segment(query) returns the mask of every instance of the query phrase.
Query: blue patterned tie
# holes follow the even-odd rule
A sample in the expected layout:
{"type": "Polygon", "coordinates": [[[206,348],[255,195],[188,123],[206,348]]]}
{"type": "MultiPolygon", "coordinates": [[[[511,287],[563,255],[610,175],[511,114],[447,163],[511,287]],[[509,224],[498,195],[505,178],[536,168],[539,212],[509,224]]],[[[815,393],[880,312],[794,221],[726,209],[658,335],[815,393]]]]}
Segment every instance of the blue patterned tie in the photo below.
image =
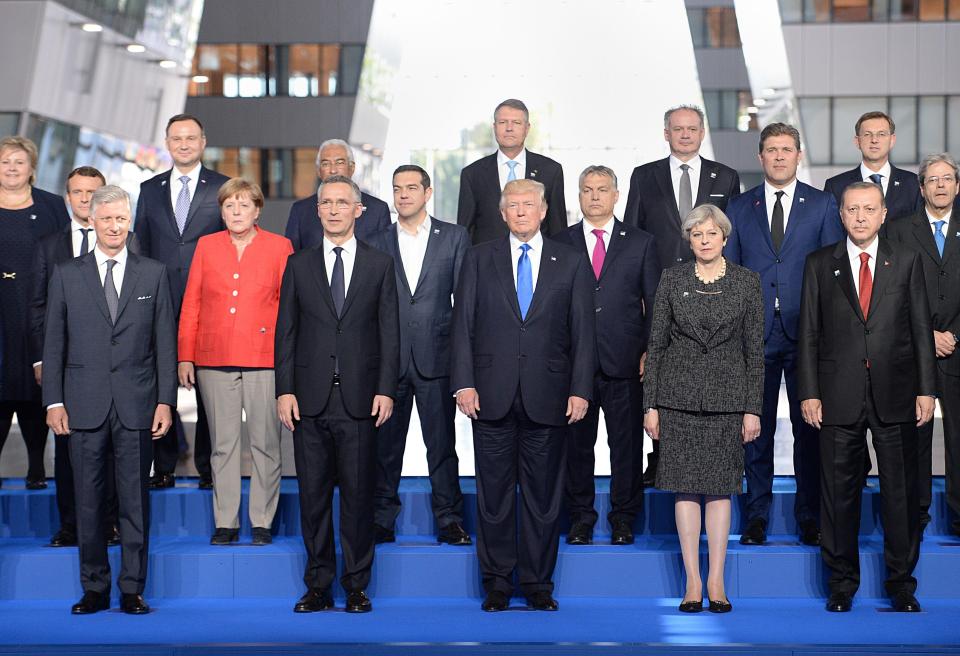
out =
{"type": "Polygon", "coordinates": [[[522,253],[518,261],[517,270],[517,291],[518,301],[522,319],[525,320],[528,311],[532,300],[533,292],[532,274],[531,263],[527,252],[531,249],[529,244],[524,243],[520,246],[522,253]]]}
{"type": "Polygon", "coordinates": [[[509,170],[507,178],[507,182],[513,181],[517,179],[516,172],[516,167],[518,166],[519,162],[512,160],[506,162],[510,170],[509,170]]]}
{"type": "Polygon", "coordinates": [[[179,233],[183,234],[189,211],[191,199],[188,184],[190,180],[190,176],[181,176],[179,179],[182,184],[182,187],[177,198],[174,213],[179,233]]]}
{"type": "Polygon", "coordinates": [[[934,221],[935,230],[934,231],[934,239],[939,253],[942,258],[945,245],[945,236],[942,231],[943,227],[946,222],[942,220],[934,221]]]}
{"type": "Polygon", "coordinates": [[[873,174],[869,175],[869,177],[873,182],[882,187],[882,178],[883,176],[879,174],[873,174]]]}

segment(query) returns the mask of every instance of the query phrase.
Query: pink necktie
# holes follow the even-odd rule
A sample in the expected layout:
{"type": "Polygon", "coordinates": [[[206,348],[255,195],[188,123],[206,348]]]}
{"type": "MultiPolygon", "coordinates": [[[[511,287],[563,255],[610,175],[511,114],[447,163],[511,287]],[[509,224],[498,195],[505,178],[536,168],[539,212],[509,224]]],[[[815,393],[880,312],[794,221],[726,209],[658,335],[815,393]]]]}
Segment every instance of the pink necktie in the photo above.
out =
{"type": "Polygon", "coordinates": [[[592,260],[592,264],[595,276],[599,281],[605,258],[606,252],[603,236],[605,231],[601,229],[595,229],[591,231],[596,236],[596,243],[593,251],[592,260]]]}

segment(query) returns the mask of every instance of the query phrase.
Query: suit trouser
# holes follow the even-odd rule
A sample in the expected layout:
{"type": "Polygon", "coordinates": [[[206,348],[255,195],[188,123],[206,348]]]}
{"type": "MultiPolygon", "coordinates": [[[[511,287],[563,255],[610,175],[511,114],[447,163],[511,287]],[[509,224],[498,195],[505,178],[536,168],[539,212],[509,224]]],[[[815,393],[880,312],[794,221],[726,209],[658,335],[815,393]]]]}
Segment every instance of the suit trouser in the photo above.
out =
{"type": "Polygon", "coordinates": [[[208,419],[212,445],[211,462],[213,486],[213,507],[216,528],[239,528],[242,474],[242,412],[246,412],[246,423],[250,444],[252,468],[248,512],[252,527],[271,528],[279,499],[281,472],[280,441],[280,424],[276,410],[274,369],[199,367],[196,372],[205,407],[209,409],[208,419]]]}
{"type": "Polygon", "coordinates": [[[821,482],[822,558],[831,571],[830,588],[832,592],[856,593],[860,582],[859,549],[859,534],[862,498],[862,466],[866,442],[866,429],[871,431],[880,476],[881,518],[884,529],[884,557],[887,568],[886,591],[890,595],[902,590],[914,593],[917,583],[912,574],[919,557],[920,522],[918,488],[917,431],[914,423],[889,424],[881,421],[876,411],[869,379],[867,374],[865,404],[857,421],[850,425],[824,425],[820,430],[821,482]]]}
{"type": "MultiPolygon", "coordinates": [[[[956,532],[960,527],[960,377],[946,374],[938,366],[937,371],[938,397],[942,414],[945,458],[945,480],[947,504],[954,514],[953,528],[956,532]]],[[[932,420],[918,429],[919,497],[921,516],[921,523],[926,524],[930,520],[929,511],[932,500],[932,444],[934,423],[932,420]]]]}
{"type": "Polygon", "coordinates": [[[519,389],[511,408],[500,420],[473,420],[478,512],[477,551],[484,591],[498,590],[509,595],[513,590],[512,575],[515,568],[521,591],[528,596],[538,591],[553,591],[552,577],[557,561],[565,452],[568,426],[556,427],[536,423],[527,416],[519,389]],[[520,487],[519,536],[517,522],[517,483],[520,487]]]}
{"type": "Polygon", "coordinates": [[[375,548],[373,525],[374,504],[373,500],[376,481],[376,443],[377,431],[374,418],[355,419],[349,415],[343,404],[340,387],[334,385],[326,407],[320,415],[302,417],[294,432],[294,450],[299,490],[302,534],[307,555],[304,580],[308,590],[325,590],[330,588],[336,574],[336,559],[332,511],[334,480],[338,482],[340,490],[340,539],[343,557],[343,573],[339,581],[347,592],[364,591],[369,583],[375,548]]]}
{"type": "Polygon", "coordinates": [[[108,452],[112,451],[115,462],[116,491],[119,503],[119,529],[121,544],[121,569],[117,584],[122,593],[142,594],[146,581],[148,558],[149,504],[148,481],[151,458],[150,430],[130,430],[122,425],[115,407],[111,406],[107,419],[101,426],[91,430],[74,430],[68,438],[74,472],[77,503],[77,520],[81,583],[84,590],[105,594],[109,593],[111,578],[105,538],[102,528],[105,502],[108,452]]]}
{"type": "MultiPolygon", "coordinates": [[[[56,499],[60,520],[60,529],[75,534],[77,533],[77,518],[74,471],[70,456],[70,436],[55,435],[55,463],[56,499]]],[[[108,530],[118,525],[119,518],[118,514],[119,510],[116,491],[115,466],[113,452],[108,450],[105,474],[105,493],[104,530],[108,530]]]]}
{"type": "Polygon", "coordinates": [[[463,523],[463,501],[459,481],[459,463],[456,451],[455,421],[456,403],[450,392],[449,377],[427,379],[420,375],[411,357],[407,370],[399,381],[393,415],[379,430],[377,439],[378,457],[378,474],[375,501],[375,524],[387,528],[393,528],[402,506],[398,492],[402,470],[403,458],[413,403],[415,398],[427,457],[428,471],[431,484],[431,506],[438,525],[442,527],[454,522],[463,523]]]}
{"type": "Polygon", "coordinates": [[[48,428],[45,422],[46,410],[39,401],[0,401],[0,452],[2,450],[11,427],[14,413],[16,413],[19,427],[26,447],[28,459],[28,469],[26,477],[27,481],[40,481],[45,480],[44,454],[48,433],[48,428]]]}
{"type": "MultiPolygon", "coordinates": [[[[747,484],[747,520],[761,519],[768,524],[773,494],[774,462],[774,449],[781,375],[786,382],[790,418],[794,440],[793,445],[793,461],[797,492],[795,497],[794,512],[797,521],[816,520],[819,509],[819,447],[817,431],[803,421],[797,391],[797,345],[784,334],[779,315],[775,315],[771,334],[765,345],[764,394],[759,437],[745,446],[745,469],[747,484]]],[[[861,460],[861,477],[863,465],[861,460]]]]}
{"type": "MultiPolygon", "coordinates": [[[[175,474],[180,452],[180,444],[186,444],[185,429],[179,413],[174,411],[174,427],[163,437],[153,442],[154,455],[154,468],[156,474],[175,474]]],[[[197,417],[194,439],[194,463],[198,473],[202,477],[211,475],[211,443],[207,417],[199,384],[194,387],[196,393],[197,417]]]]}
{"type": "Polygon", "coordinates": [[[566,479],[564,495],[571,523],[582,523],[593,526],[599,516],[594,508],[595,494],[594,470],[599,410],[603,409],[609,444],[611,473],[610,487],[611,509],[607,517],[610,523],[621,520],[632,523],[643,507],[643,439],[642,384],[639,378],[612,378],[598,373],[594,380],[594,403],[591,403],[584,419],[571,426],[566,465],[566,479]]]}

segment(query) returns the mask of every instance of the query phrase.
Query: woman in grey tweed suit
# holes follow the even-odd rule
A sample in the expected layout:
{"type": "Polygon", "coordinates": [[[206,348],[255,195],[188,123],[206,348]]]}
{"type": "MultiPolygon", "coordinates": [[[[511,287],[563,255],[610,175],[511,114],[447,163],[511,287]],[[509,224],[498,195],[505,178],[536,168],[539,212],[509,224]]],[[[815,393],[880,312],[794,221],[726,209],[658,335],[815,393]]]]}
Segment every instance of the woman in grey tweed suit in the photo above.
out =
{"type": "Polygon", "coordinates": [[[660,439],[660,459],[656,487],[676,492],[675,513],[686,575],[686,591],[679,610],[694,613],[704,609],[699,564],[699,543],[701,527],[701,494],[706,506],[706,525],[709,549],[708,601],[711,612],[727,612],[732,609],[724,590],[723,572],[731,517],[731,495],[741,493],[743,470],[743,444],[757,438],[760,428],[764,368],[763,351],[763,304],[759,275],[725,260],[721,254],[732,224],[719,208],[704,204],[691,211],[683,222],[682,233],[694,252],[695,261],[664,270],[656,296],[644,383],[644,429],[654,439],[660,439]]]}

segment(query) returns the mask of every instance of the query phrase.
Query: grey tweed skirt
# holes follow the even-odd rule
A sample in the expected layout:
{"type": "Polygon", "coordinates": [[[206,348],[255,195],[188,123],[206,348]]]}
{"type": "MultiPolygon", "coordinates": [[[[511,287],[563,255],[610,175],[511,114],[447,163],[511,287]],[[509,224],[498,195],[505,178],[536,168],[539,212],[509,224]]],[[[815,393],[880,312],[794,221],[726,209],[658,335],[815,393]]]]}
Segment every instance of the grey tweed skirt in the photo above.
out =
{"type": "Polygon", "coordinates": [[[744,468],[744,450],[741,433],[743,415],[739,413],[695,413],[659,407],[660,429],[660,453],[656,479],[656,488],[680,493],[714,495],[719,496],[741,494],[744,468]]]}

